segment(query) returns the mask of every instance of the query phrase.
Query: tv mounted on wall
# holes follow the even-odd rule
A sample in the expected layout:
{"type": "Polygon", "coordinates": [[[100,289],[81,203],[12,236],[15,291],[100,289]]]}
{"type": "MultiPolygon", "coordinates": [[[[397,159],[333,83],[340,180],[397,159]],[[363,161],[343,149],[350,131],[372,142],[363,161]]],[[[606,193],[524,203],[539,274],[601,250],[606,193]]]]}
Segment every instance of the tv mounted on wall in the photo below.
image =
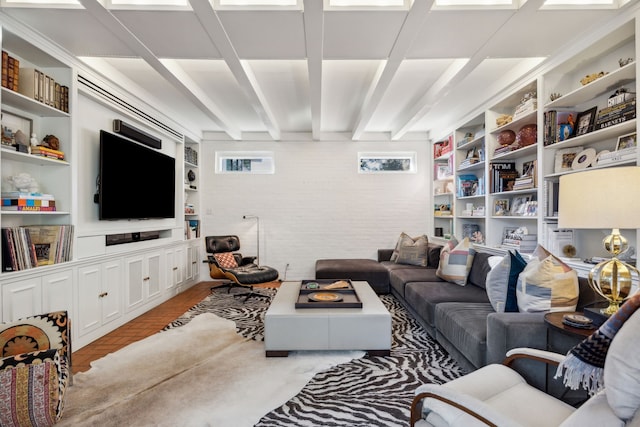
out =
{"type": "Polygon", "coordinates": [[[98,192],[99,220],[175,218],[175,159],[152,149],[148,148],[128,139],[101,129],[100,134],[100,158],[98,192]]]}

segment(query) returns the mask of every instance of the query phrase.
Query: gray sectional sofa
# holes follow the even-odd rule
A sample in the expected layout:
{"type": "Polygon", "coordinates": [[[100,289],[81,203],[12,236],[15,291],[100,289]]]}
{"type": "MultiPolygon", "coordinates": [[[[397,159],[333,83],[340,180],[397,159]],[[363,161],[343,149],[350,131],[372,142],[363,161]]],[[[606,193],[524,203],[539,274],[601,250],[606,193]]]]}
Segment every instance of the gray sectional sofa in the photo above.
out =
{"type": "MultiPolygon", "coordinates": [[[[378,260],[317,260],[316,265],[316,279],[326,278],[361,280],[368,280],[378,294],[391,293],[413,314],[431,336],[437,340],[464,369],[471,371],[490,363],[501,362],[509,349],[518,347],[549,348],[547,327],[544,321],[544,313],[521,313],[517,312],[499,313],[494,311],[487,295],[485,284],[487,274],[490,270],[488,253],[477,252],[474,257],[466,286],[462,286],[442,280],[436,274],[442,246],[429,242],[427,267],[397,263],[390,260],[393,249],[379,249],[378,260]]],[[[593,291],[585,279],[580,279],[580,295],[577,311],[599,300],[593,291]]],[[[577,338],[567,336],[555,344],[556,351],[566,351],[578,342],[577,338]]],[[[546,378],[529,378],[535,382],[546,382],[546,378]]]]}

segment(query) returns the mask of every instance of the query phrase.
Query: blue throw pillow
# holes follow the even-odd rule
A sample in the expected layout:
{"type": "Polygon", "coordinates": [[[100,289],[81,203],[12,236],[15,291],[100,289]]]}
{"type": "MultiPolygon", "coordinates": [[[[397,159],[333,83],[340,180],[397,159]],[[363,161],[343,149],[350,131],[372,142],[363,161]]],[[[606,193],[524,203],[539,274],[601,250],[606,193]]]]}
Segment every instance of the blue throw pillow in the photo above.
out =
{"type": "Polygon", "coordinates": [[[510,267],[507,290],[505,305],[505,312],[519,312],[516,296],[516,288],[519,275],[527,265],[527,262],[518,251],[509,251],[510,259],[510,267]]]}

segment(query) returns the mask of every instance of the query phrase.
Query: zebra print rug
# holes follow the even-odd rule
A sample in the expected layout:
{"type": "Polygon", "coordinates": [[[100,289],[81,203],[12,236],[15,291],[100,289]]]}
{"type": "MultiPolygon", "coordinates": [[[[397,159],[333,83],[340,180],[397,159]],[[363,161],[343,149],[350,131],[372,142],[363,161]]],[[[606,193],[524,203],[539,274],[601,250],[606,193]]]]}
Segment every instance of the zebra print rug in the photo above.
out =
{"type": "MultiPolygon", "coordinates": [[[[426,383],[445,383],[465,373],[439,344],[429,336],[393,295],[381,295],[380,298],[392,315],[392,349],[389,357],[368,356],[345,363],[315,375],[299,394],[283,405],[267,414],[257,423],[257,427],[290,426],[337,426],[352,427],[367,426],[404,427],[409,424],[410,406],[414,391],[420,385],[426,383]]],[[[233,293],[242,291],[234,289],[228,294],[226,289],[219,289],[166,327],[171,328],[181,326],[200,313],[209,312],[234,321],[239,334],[255,340],[264,340],[263,317],[269,302],[263,299],[252,298],[243,303],[241,298],[234,298],[233,293]]],[[[260,293],[275,295],[276,289],[258,289],[260,293]]]]}

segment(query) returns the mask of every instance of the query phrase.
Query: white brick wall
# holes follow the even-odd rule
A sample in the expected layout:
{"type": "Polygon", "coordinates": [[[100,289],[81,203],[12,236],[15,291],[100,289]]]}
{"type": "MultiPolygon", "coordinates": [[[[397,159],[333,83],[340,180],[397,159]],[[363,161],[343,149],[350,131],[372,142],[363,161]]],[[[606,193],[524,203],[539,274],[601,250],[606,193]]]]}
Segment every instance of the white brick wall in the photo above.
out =
{"type": "Polygon", "coordinates": [[[278,269],[283,279],[287,263],[286,280],[313,279],[316,259],[329,258],[377,258],[377,248],[392,248],[402,230],[412,235],[428,233],[430,189],[427,154],[430,146],[427,141],[397,142],[229,142],[207,141],[201,144],[201,202],[202,236],[222,234],[239,234],[243,255],[256,255],[256,220],[242,218],[244,214],[260,216],[260,263],[278,269]],[[275,158],[275,175],[230,174],[215,174],[215,151],[272,151],[275,158]],[[418,156],[418,172],[413,174],[357,174],[357,152],[389,152],[393,151],[416,151],[418,156]]]}

